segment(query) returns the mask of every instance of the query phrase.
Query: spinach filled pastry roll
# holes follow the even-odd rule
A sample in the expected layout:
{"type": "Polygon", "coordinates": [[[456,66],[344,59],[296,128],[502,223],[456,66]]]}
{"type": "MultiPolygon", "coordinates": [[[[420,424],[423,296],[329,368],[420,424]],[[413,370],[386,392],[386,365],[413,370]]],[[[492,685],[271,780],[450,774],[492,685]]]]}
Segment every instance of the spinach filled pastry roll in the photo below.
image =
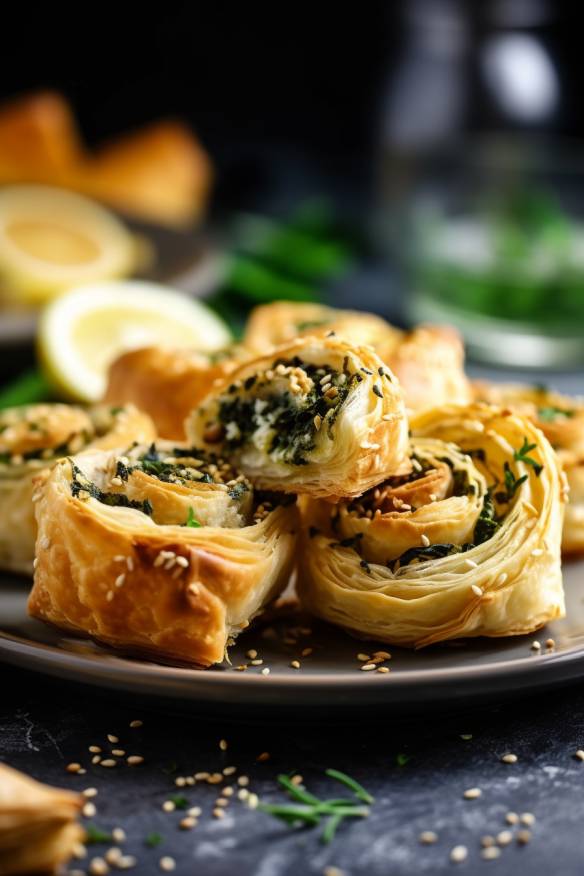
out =
{"type": "Polygon", "coordinates": [[[293,498],[255,491],[249,481],[221,458],[198,449],[162,442],[148,446],[134,446],[125,453],[93,451],[59,462],[47,476],[35,506],[39,530],[34,585],[29,601],[29,614],[72,633],[83,634],[105,644],[163,659],[207,666],[222,661],[228,644],[288,582],[293,560],[298,516],[293,498]]]}
{"type": "Polygon", "coordinates": [[[464,348],[459,333],[451,327],[423,325],[406,332],[396,328],[380,317],[366,312],[341,310],[319,304],[281,301],[257,307],[250,316],[244,337],[244,345],[258,354],[265,353],[268,348],[288,342],[299,336],[325,336],[332,332],[339,338],[354,344],[368,344],[399,379],[409,409],[416,410],[447,403],[468,403],[472,397],[471,386],[464,372],[464,348]]]}
{"type": "Polygon", "coordinates": [[[560,560],[560,544],[565,488],[556,456],[545,436],[527,419],[483,404],[469,406],[444,406],[417,415],[411,422],[410,473],[384,481],[358,498],[332,506],[321,501],[305,500],[307,532],[300,555],[299,594],[306,607],[317,615],[363,637],[414,648],[457,637],[502,636],[529,633],[565,613],[560,560]]]}
{"type": "Polygon", "coordinates": [[[85,801],[82,795],[42,784],[0,762],[0,873],[4,876],[14,876],[54,872],[71,858],[77,845],[83,841],[85,833],[77,821],[85,801]]]}
{"type": "Polygon", "coordinates": [[[179,441],[185,438],[184,424],[188,415],[211,390],[215,381],[229,373],[242,361],[251,356],[241,348],[235,347],[214,353],[198,352],[186,349],[175,350],[162,347],[149,347],[126,352],[116,359],[109,368],[107,385],[104,401],[109,404],[120,404],[131,403],[148,414],[152,418],[161,437],[179,441]]]}
{"type": "Polygon", "coordinates": [[[356,496],[400,468],[407,452],[407,423],[401,389],[392,374],[369,347],[356,347],[336,338],[307,337],[291,343],[242,365],[222,382],[191,416],[187,428],[190,442],[218,452],[230,459],[261,488],[326,497],[356,496]]]}
{"type": "Polygon", "coordinates": [[[576,555],[584,553],[584,399],[566,396],[550,390],[545,387],[516,384],[497,384],[476,381],[474,385],[475,396],[480,400],[507,407],[531,419],[536,426],[542,430],[556,451],[567,477],[570,493],[565,515],[562,542],[562,548],[565,553],[576,555]]]}
{"type": "Polygon", "coordinates": [[[23,573],[30,573],[32,569],[36,528],[32,501],[34,478],[44,469],[53,465],[56,460],[66,455],[77,453],[88,447],[110,448],[127,445],[134,440],[142,442],[152,440],[155,436],[154,426],[149,418],[132,406],[115,408],[100,406],[88,409],[61,404],[38,404],[3,410],[0,414],[0,568],[23,573]]]}

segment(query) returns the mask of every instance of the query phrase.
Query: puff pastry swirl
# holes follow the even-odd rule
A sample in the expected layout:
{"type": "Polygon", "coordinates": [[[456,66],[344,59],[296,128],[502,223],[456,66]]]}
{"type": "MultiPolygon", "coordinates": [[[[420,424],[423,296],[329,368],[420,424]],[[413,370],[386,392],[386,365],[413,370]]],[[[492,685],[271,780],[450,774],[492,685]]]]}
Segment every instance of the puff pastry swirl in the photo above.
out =
{"type": "Polygon", "coordinates": [[[116,408],[98,406],[87,410],[77,407],[60,404],[39,404],[4,410],[0,415],[0,568],[23,573],[31,573],[34,556],[35,526],[32,499],[34,477],[64,455],[76,453],[87,447],[109,447],[124,446],[134,441],[149,441],[155,436],[154,426],[148,417],[131,406],[116,408]]]}
{"type": "Polygon", "coordinates": [[[483,404],[469,407],[445,406],[416,415],[411,422],[410,475],[391,479],[357,499],[334,507],[310,499],[305,508],[308,531],[300,554],[299,591],[302,601],[312,612],[359,635],[399,645],[419,647],[462,636],[505,636],[531,632],[565,612],[560,563],[560,541],[563,511],[561,471],[547,438],[526,419],[483,404]]]}
{"type": "Polygon", "coordinates": [[[84,839],[84,832],[76,820],[81,811],[84,801],[82,795],[41,784],[4,764],[0,764],[0,875],[5,876],[15,876],[36,873],[52,873],[70,858],[76,845],[84,839]]]}
{"type": "Polygon", "coordinates": [[[562,542],[562,549],[567,554],[584,554],[584,398],[570,397],[551,391],[545,387],[516,384],[496,384],[485,382],[475,382],[474,391],[477,399],[508,407],[529,418],[542,430],[556,451],[567,477],[570,493],[565,515],[562,542]]]}
{"type": "Polygon", "coordinates": [[[84,634],[108,645],[148,654],[157,658],[206,666],[222,661],[228,644],[264,606],[284,588],[291,573],[297,526],[295,502],[286,497],[257,493],[248,481],[222,459],[194,448],[162,443],[134,447],[128,453],[91,451],[59,462],[48,476],[35,507],[38,522],[37,555],[33,589],[29,601],[30,614],[65,630],[84,634]]]}
{"type": "Polygon", "coordinates": [[[407,423],[401,389],[391,373],[369,347],[356,347],[336,338],[307,337],[280,347],[241,366],[222,382],[192,415],[187,425],[188,438],[193,444],[216,449],[236,462],[243,472],[262,488],[324,497],[357,495],[400,468],[407,450],[407,423]]]}

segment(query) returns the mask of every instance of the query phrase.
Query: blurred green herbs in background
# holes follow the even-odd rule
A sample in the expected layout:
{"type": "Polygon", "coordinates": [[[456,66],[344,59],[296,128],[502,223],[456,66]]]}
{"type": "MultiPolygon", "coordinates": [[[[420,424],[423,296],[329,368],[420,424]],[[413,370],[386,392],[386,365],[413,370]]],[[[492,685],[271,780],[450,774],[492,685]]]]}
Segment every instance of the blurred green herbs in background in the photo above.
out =
{"type": "Polygon", "coordinates": [[[576,322],[584,326],[584,223],[570,217],[553,195],[543,190],[521,188],[501,194],[477,213],[431,223],[422,230],[421,250],[413,266],[417,282],[425,292],[456,309],[498,319],[505,319],[548,328],[571,326],[576,322]]]}

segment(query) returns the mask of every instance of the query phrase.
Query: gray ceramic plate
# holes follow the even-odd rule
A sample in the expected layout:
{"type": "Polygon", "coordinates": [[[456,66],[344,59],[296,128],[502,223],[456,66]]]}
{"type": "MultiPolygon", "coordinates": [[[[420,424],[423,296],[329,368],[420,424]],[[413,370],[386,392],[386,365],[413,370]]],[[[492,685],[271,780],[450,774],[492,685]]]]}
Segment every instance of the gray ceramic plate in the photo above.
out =
{"type": "Polygon", "coordinates": [[[232,663],[204,671],[165,666],[115,654],[83,640],[68,638],[25,615],[27,579],[3,577],[0,581],[0,658],[11,664],[75,682],[130,694],[174,701],[175,705],[195,705],[214,712],[254,713],[301,711],[303,715],[337,712],[362,716],[362,710],[389,708],[395,715],[420,708],[465,706],[473,702],[540,690],[584,677],[584,562],[566,564],[565,577],[568,611],[566,620],[554,623],[534,636],[499,639],[470,640],[436,646],[415,653],[361,641],[285,609],[255,625],[230,652],[232,663]],[[392,651],[391,673],[361,672],[357,653],[371,653],[378,648],[392,651]],[[237,666],[251,663],[245,652],[255,648],[264,664],[238,671],[237,666]],[[556,649],[548,654],[543,643],[552,636],[556,649]],[[543,645],[540,654],[530,648],[535,638],[543,645]],[[302,668],[298,670],[289,664],[298,657],[302,668]],[[271,668],[268,676],[260,673],[265,666],[271,668]],[[301,656],[305,648],[312,648],[310,655],[301,656]]]}

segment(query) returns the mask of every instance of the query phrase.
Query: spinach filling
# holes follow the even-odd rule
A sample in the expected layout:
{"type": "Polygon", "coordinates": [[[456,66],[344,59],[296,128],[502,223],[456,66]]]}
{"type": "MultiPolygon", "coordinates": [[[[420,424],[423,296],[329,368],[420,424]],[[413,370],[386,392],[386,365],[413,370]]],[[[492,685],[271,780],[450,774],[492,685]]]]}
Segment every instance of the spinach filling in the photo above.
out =
{"type": "MultiPolygon", "coordinates": [[[[276,394],[268,392],[264,395],[223,397],[219,403],[218,418],[224,429],[223,443],[230,451],[245,445],[258,429],[268,426],[270,433],[268,453],[288,464],[300,466],[308,464],[307,455],[316,448],[316,432],[326,428],[328,437],[332,440],[332,429],[343,405],[352,388],[361,378],[357,375],[351,375],[345,366],[342,372],[336,371],[328,366],[318,366],[303,363],[297,356],[289,360],[281,359],[274,362],[273,368],[300,369],[312,383],[311,388],[303,395],[287,390],[276,394]],[[322,382],[328,374],[330,380],[322,382]]],[[[262,386],[260,376],[252,376],[243,383],[244,389],[248,391],[262,386]]],[[[237,387],[229,387],[229,394],[235,393],[237,387]]]]}
{"type": "Polygon", "coordinates": [[[149,500],[139,501],[130,500],[125,494],[112,492],[103,491],[96,486],[70,458],[69,460],[71,465],[73,477],[71,484],[71,492],[74,498],[79,498],[81,492],[88,493],[90,497],[97,499],[101,503],[111,507],[122,507],[134,509],[140,511],[148,516],[152,516],[153,510],[152,506],[149,500]]]}

